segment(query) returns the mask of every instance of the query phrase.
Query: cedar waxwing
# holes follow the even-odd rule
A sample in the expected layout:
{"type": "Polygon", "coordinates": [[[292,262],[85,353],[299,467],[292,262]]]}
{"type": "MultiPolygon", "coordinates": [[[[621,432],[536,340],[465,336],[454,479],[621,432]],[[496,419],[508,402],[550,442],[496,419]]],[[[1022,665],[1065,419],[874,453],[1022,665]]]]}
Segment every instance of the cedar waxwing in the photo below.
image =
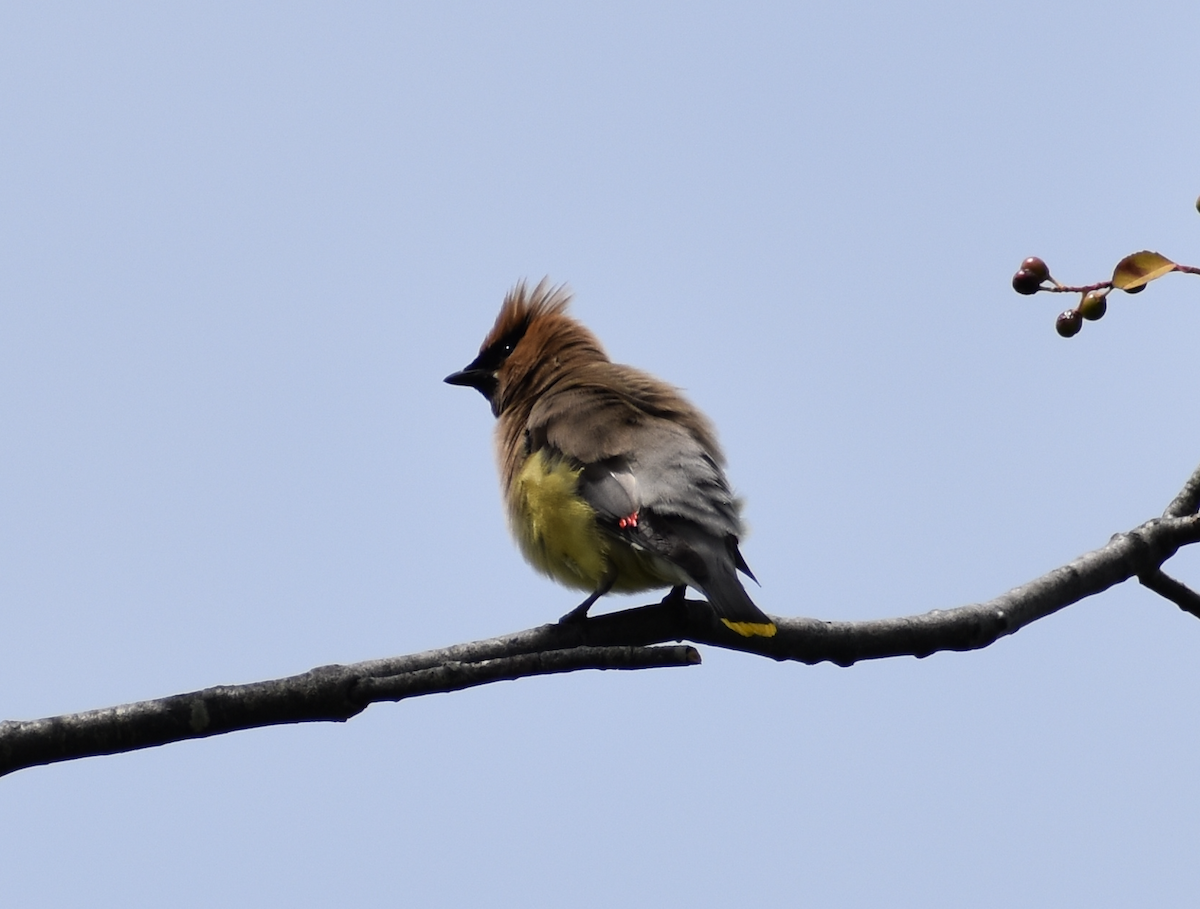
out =
{"type": "Polygon", "coordinates": [[[588,597],[563,620],[583,619],[597,598],[610,591],[636,592],[671,586],[668,598],[683,597],[687,585],[702,591],[724,624],[741,635],[774,636],[777,626],[750,600],[737,575],[737,569],[754,578],[738,549],[740,507],[723,472],[724,459],[711,424],[678,390],[635,368],[611,363],[594,334],[566,313],[570,293],[543,280],[530,293],[522,281],[507,295],[497,319],[473,362],[444,380],[450,384],[474,387],[488,400],[497,419],[496,448],[510,526],[525,558],[536,568],[568,587],[589,591],[588,597]]]}

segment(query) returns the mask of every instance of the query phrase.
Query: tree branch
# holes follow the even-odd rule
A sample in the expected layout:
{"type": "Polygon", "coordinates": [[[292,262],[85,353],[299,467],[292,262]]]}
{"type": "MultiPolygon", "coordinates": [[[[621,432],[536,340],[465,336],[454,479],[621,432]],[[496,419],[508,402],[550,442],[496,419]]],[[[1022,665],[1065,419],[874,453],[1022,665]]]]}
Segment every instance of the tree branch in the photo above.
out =
{"type": "Polygon", "coordinates": [[[1200,618],[1200,595],[1185,585],[1167,575],[1159,569],[1140,575],[1138,580],[1146,587],[1174,603],[1183,610],[1195,616],[1200,618]]]}
{"type": "Polygon", "coordinates": [[[785,660],[813,664],[826,661],[847,667],[861,660],[909,655],[922,658],[936,652],[977,650],[1065,607],[1135,577],[1147,587],[1200,618],[1200,595],[1161,572],[1161,566],[1184,546],[1200,542],[1200,471],[1198,467],[1163,516],[1112,538],[1108,544],[988,602],[883,620],[831,622],[808,618],[775,618],[778,630],[773,638],[743,638],[722,625],[707,602],[679,599],[568,623],[550,624],[504,636],[399,657],[322,667],[297,676],[236,686],[220,686],[156,700],[38,720],[0,722],[0,775],[30,766],[137,749],[257,727],[297,722],[346,721],[373,703],[467,688],[497,681],[585,669],[636,669],[697,664],[701,657],[691,646],[652,646],[684,640],[785,660]]]}
{"type": "Polygon", "coordinates": [[[498,657],[465,664],[453,659],[426,661],[424,653],[407,659],[427,667],[394,674],[382,668],[387,661],[319,667],[301,675],[243,685],[221,686],[149,701],[31,721],[0,722],[0,776],[26,767],[91,756],[124,752],[184,740],[279,724],[326,721],[346,721],[376,701],[397,701],[409,697],[457,690],[498,681],[585,669],[638,669],[699,664],[699,653],[691,646],[627,647],[587,647],[498,657]]]}
{"type": "Polygon", "coordinates": [[[1182,489],[1165,511],[1164,517],[1181,517],[1197,513],[1200,508],[1200,465],[1189,478],[1182,489]]]}

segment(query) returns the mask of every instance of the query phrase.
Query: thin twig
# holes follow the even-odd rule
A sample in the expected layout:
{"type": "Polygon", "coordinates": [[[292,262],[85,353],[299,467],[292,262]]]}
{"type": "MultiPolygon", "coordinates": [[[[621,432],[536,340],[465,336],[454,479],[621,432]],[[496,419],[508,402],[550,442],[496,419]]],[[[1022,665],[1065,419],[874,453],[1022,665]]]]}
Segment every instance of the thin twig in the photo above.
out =
{"type": "Polygon", "coordinates": [[[1167,575],[1159,569],[1138,576],[1138,580],[1149,589],[1176,604],[1181,609],[1200,619],[1200,595],[1182,583],[1167,575]]]}
{"type": "Polygon", "coordinates": [[[1112,287],[1112,282],[1109,280],[1087,285],[1066,285],[1055,282],[1053,286],[1043,286],[1038,289],[1042,292],[1057,293],[1086,293],[1091,291],[1104,289],[1112,287]]]}
{"type": "Polygon", "coordinates": [[[1186,482],[1181,490],[1168,507],[1164,513],[1164,517],[1181,517],[1194,514],[1200,509],[1200,465],[1195,470],[1186,482]]]}
{"type": "Polygon", "coordinates": [[[381,677],[366,677],[354,687],[354,695],[368,703],[400,700],[414,696],[455,691],[492,682],[588,669],[638,669],[700,664],[699,652],[689,646],[663,646],[659,647],[578,647],[562,650],[530,653],[475,662],[448,661],[436,667],[381,677]]]}

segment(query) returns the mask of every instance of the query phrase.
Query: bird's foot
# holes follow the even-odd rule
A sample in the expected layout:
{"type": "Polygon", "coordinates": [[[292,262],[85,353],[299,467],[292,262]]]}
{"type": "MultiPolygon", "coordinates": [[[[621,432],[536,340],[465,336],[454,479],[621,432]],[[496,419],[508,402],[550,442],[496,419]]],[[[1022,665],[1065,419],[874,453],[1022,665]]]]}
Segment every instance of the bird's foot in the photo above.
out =
{"type": "Polygon", "coordinates": [[[670,607],[675,606],[675,607],[684,605],[686,594],[686,585],[679,585],[672,588],[662,600],[661,605],[670,607]]]}
{"type": "Polygon", "coordinates": [[[568,624],[580,622],[586,620],[588,611],[595,600],[590,597],[585,601],[564,615],[559,620],[559,624],[568,624]]]}
{"type": "Polygon", "coordinates": [[[578,606],[560,618],[559,623],[564,624],[578,622],[585,620],[588,612],[592,605],[602,596],[610,591],[615,581],[615,574],[611,574],[603,579],[599,587],[578,606]]]}

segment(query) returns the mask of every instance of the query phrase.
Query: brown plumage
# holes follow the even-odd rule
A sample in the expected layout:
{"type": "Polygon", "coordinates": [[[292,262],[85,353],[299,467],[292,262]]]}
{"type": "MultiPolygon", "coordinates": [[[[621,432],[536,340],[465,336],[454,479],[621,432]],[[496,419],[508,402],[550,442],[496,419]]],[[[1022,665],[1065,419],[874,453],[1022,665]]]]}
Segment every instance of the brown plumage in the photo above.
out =
{"type": "Polygon", "coordinates": [[[633,592],[670,586],[674,597],[690,585],[704,592],[725,624],[742,635],[774,635],[775,625],[753,604],[737,577],[737,569],[752,577],[736,545],[741,532],[740,507],[723,473],[724,460],[711,424],[679,391],[637,368],[611,363],[594,334],[566,313],[570,293],[543,280],[530,292],[522,282],[507,295],[496,322],[471,365],[445,379],[448,383],[476,387],[488,400],[497,419],[496,448],[510,525],[524,555],[536,567],[568,586],[590,591],[589,597],[565,618],[582,618],[595,600],[610,590],[633,592]]]}

